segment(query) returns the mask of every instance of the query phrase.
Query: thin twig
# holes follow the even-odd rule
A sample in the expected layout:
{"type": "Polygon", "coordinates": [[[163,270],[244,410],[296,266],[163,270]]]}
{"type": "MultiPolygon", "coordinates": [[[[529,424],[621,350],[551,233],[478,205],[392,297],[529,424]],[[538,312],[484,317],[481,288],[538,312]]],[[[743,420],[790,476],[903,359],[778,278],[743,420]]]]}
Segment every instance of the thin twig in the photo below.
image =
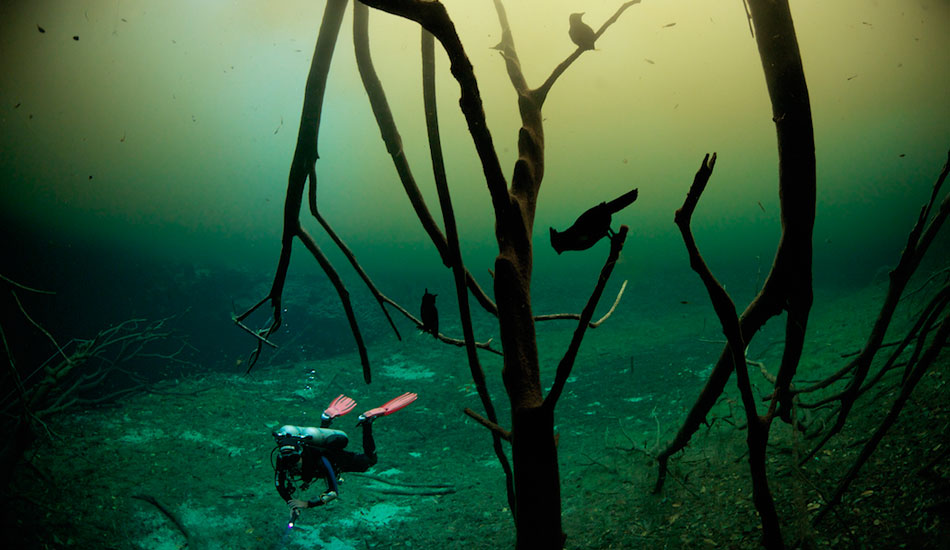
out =
{"type": "Polygon", "coordinates": [[[23,290],[36,293],[52,295],[57,294],[53,291],[50,291],[37,289],[24,285],[13,280],[1,274],[0,275],[0,279],[6,282],[23,290]]]}
{"type": "MultiPolygon", "coordinates": [[[[628,281],[624,280],[611,307],[601,318],[596,321],[592,321],[588,323],[588,328],[597,328],[607,320],[614,312],[622,297],[628,281]]],[[[534,319],[536,322],[556,320],[580,320],[582,314],[576,313],[559,313],[557,314],[548,314],[535,316],[534,319]]]]}
{"type": "Polygon", "coordinates": [[[52,335],[41,325],[37,322],[29,315],[20,301],[15,291],[11,290],[11,294],[21,312],[31,324],[46,336],[66,361],[69,362],[70,358],[68,357],[52,335]]]}
{"type": "Polygon", "coordinates": [[[511,432],[503,428],[499,425],[485,418],[470,408],[465,408],[464,412],[479,423],[498,435],[502,439],[511,442],[511,432]]]}

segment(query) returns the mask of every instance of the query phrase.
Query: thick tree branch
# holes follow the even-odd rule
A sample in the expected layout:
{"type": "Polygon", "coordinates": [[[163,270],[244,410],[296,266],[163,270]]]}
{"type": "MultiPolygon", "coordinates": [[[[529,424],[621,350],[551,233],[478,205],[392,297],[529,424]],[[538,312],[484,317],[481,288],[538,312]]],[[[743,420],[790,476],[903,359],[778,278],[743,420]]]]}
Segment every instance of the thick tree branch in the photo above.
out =
{"type": "MultiPolygon", "coordinates": [[[[401,183],[420,222],[436,248],[444,265],[448,267],[453,266],[446,237],[438,227],[427,206],[417,185],[404,152],[402,142],[381,83],[375,71],[370,51],[368,31],[368,9],[364,3],[354,2],[353,29],[357,66],[385,145],[392,159],[401,183]]],[[[480,286],[471,274],[466,270],[466,283],[482,307],[491,314],[497,315],[497,307],[480,286]]]]}
{"type": "Polygon", "coordinates": [[[591,295],[583,309],[572,339],[564,356],[559,363],[551,389],[544,400],[544,406],[552,411],[555,407],[572,370],[578,352],[584,336],[608,280],[615,266],[623,247],[629,228],[625,225],[621,225],[619,231],[610,237],[610,249],[606,260],[591,295]]]}
{"type": "Polygon", "coordinates": [[[507,184],[500,165],[486,121],[478,86],[471,63],[468,59],[454,26],[443,5],[439,2],[423,0],[360,0],[362,4],[415,21],[435,36],[443,46],[450,60],[450,69],[453,76],[459,83],[461,93],[459,103],[477,151],[496,214],[506,208],[508,201],[507,184]]]}
{"type": "MultiPolygon", "coordinates": [[[[246,372],[250,372],[259,358],[264,344],[275,345],[269,339],[281,326],[282,294],[289,266],[294,238],[299,238],[312,253],[333,283],[341,300],[359,349],[365,380],[370,381],[370,367],[364,344],[346,290],[337,274],[311,237],[305,232],[300,223],[300,215],[303,199],[304,188],[310,175],[315,173],[314,165],[319,156],[317,148],[319,129],[327,76],[348,0],[328,0],[324,13],[306,84],[297,142],[290,170],[284,208],[280,256],[270,292],[263,300],[243,313],[233,317],[234,323],[257,338],[257,345],[248,358],[246,372]],[[269,325],[257,331],[251,330],[242,322],[268,300],[271,304],[272,319],[269,325]]],[[[315,195],[316,178],[312,180],[311,195],[315,195]]]]}
{"type": "Polygon", "coordinates": [[[767,548],[779,549],[783,547],[778,517],[768,483],[766,468],[766,449],[770,419],[758,417],[744,353],[745,345],[735,305],[724,288],[716,279],[700,254],[691,230],[691,217],[706,186],[715,164],[717,154],[713,153],[712,158],[707,153],[682,206],[675,214],[675,222],[680,231],[689,256],[690,266],[700,277],[709,295],[726,337],[737,377],[737,381],[746,415],[748,429],[747,437],[754,503],[760,515],[763,531],[763,541],[767,548]]]}
{"type": "MultiPolygon", "coordinates": [[[[465,277],[471,277],[465,269],[459,243],[458,232],[444,165],[438,121],[438,112],[436,98],[434,36],[423,27],[421,35],[423,96],[429,145],[434,177],[447,236],[447,257],[452,270],[467,357],[473,381],[488,418],[484,419],[467,409],[469,414],[484,424],[498,426],[498,418],[487,387],[485,374],[477,355],[465,277]]],[[[493,430],[493,448],[506,477],[506,492],[510,510],[515,511],[514,477],[512,469],[500,439],[510,440],[510,434],[505,435],[504,431],[493,430]]]]}
{"type": "Polygon", "coordinates": [[[357,345],[362,367],[364,380],[368,385],[371,381],[371,370],[367,350],[360,331],[355,313],[352,307],[348,292],[342,280],[328,259],[322,252],[310,234],[304,228],[299,227],[297,236],[309,251],[327,275],[337,292],[357,345]]]}
{"type": "Polygon", "coordinates": [[[330,225],[318,210],[316,197],[317,179],[315,168],[310,172],[310,185],[309,204],[310,212],[348,260],[353,268],[373,295],[399,341],[401,336],[397,328],[384,304],[388,301],[379,290],[359,263],[351,250],[330,225]]]}

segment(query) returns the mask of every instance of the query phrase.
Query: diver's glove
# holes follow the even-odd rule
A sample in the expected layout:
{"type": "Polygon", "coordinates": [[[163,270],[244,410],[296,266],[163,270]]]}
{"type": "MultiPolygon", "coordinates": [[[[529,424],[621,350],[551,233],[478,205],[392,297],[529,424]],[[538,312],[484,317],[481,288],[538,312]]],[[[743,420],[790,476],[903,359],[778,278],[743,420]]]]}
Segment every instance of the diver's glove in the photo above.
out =
{"type": "Polygon", "coordinates": [[[317,500],[311,501],[308,503],[310,507],[322,506],[339,497],[335,491],[329,491],[322,494],[317,500]]]}

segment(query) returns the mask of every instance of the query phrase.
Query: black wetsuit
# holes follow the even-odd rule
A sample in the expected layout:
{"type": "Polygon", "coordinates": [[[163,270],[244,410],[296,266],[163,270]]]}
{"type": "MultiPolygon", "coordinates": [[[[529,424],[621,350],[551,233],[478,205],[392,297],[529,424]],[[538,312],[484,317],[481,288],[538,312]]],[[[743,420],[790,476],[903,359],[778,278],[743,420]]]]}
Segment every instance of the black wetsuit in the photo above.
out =
{"type": "MultiPolygon", "coordinates": [[[[365,422],[361,425],[363,430],[363,453],[358,453],[347,451],[343,449],[321,448],[304,444],[299,472],[295,471],[295,460],[278,456],[276,465],[275,484],[278,492],[285,501],[290,501],[296,489],[294,485],[295,478],[299,478],[304,489],[318,476],[323,477],[327,485],[327,492],[333,491],[338,493],[337,472],[364,472],[377,463],[376,448],[372,433],[372,422],[365,422]]],[[[318,498],[307,502],[310,507],[322,505],[323,501],[318,498]]]]}

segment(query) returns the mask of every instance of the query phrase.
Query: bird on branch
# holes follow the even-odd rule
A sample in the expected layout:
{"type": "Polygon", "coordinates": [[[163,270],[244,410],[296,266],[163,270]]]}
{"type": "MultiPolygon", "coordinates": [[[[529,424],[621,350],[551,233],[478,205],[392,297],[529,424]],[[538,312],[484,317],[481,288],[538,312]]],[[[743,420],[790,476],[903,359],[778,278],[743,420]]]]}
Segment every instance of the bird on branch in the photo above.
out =
{"type": "Polygon", "coordinates": [[[439,320],[437,308],[435,302],[436,294],[429,293],[426,287],[423,297],[422,296],[421,311],[420,309],[422,324],[421,330],[431,334],[437,338],[439,334],[439,320]]]}
{"type": "Polygon", "coordinates": [[[571,14],[569,18],[570,23],[569,30],[569,35],[572,41],[579,47],[584,50],[593,50],[596,37],[595,31],[588,25],[582,21],[583,12],[571,14]]]}
{"type": "Polygon", "coordinates": [[[559,255],[566,250],[585,250],[591,247],[605,236],[613,236],[614,233],[610,227],[612,215],[633,203],[638,195],[638,190],[634,189],[609,202],[603,202],[589,209],[579,216],[575,222],[566,230],[559,232],[552,227],[550,229],[550,237],[552,246],[559,255]]]}

